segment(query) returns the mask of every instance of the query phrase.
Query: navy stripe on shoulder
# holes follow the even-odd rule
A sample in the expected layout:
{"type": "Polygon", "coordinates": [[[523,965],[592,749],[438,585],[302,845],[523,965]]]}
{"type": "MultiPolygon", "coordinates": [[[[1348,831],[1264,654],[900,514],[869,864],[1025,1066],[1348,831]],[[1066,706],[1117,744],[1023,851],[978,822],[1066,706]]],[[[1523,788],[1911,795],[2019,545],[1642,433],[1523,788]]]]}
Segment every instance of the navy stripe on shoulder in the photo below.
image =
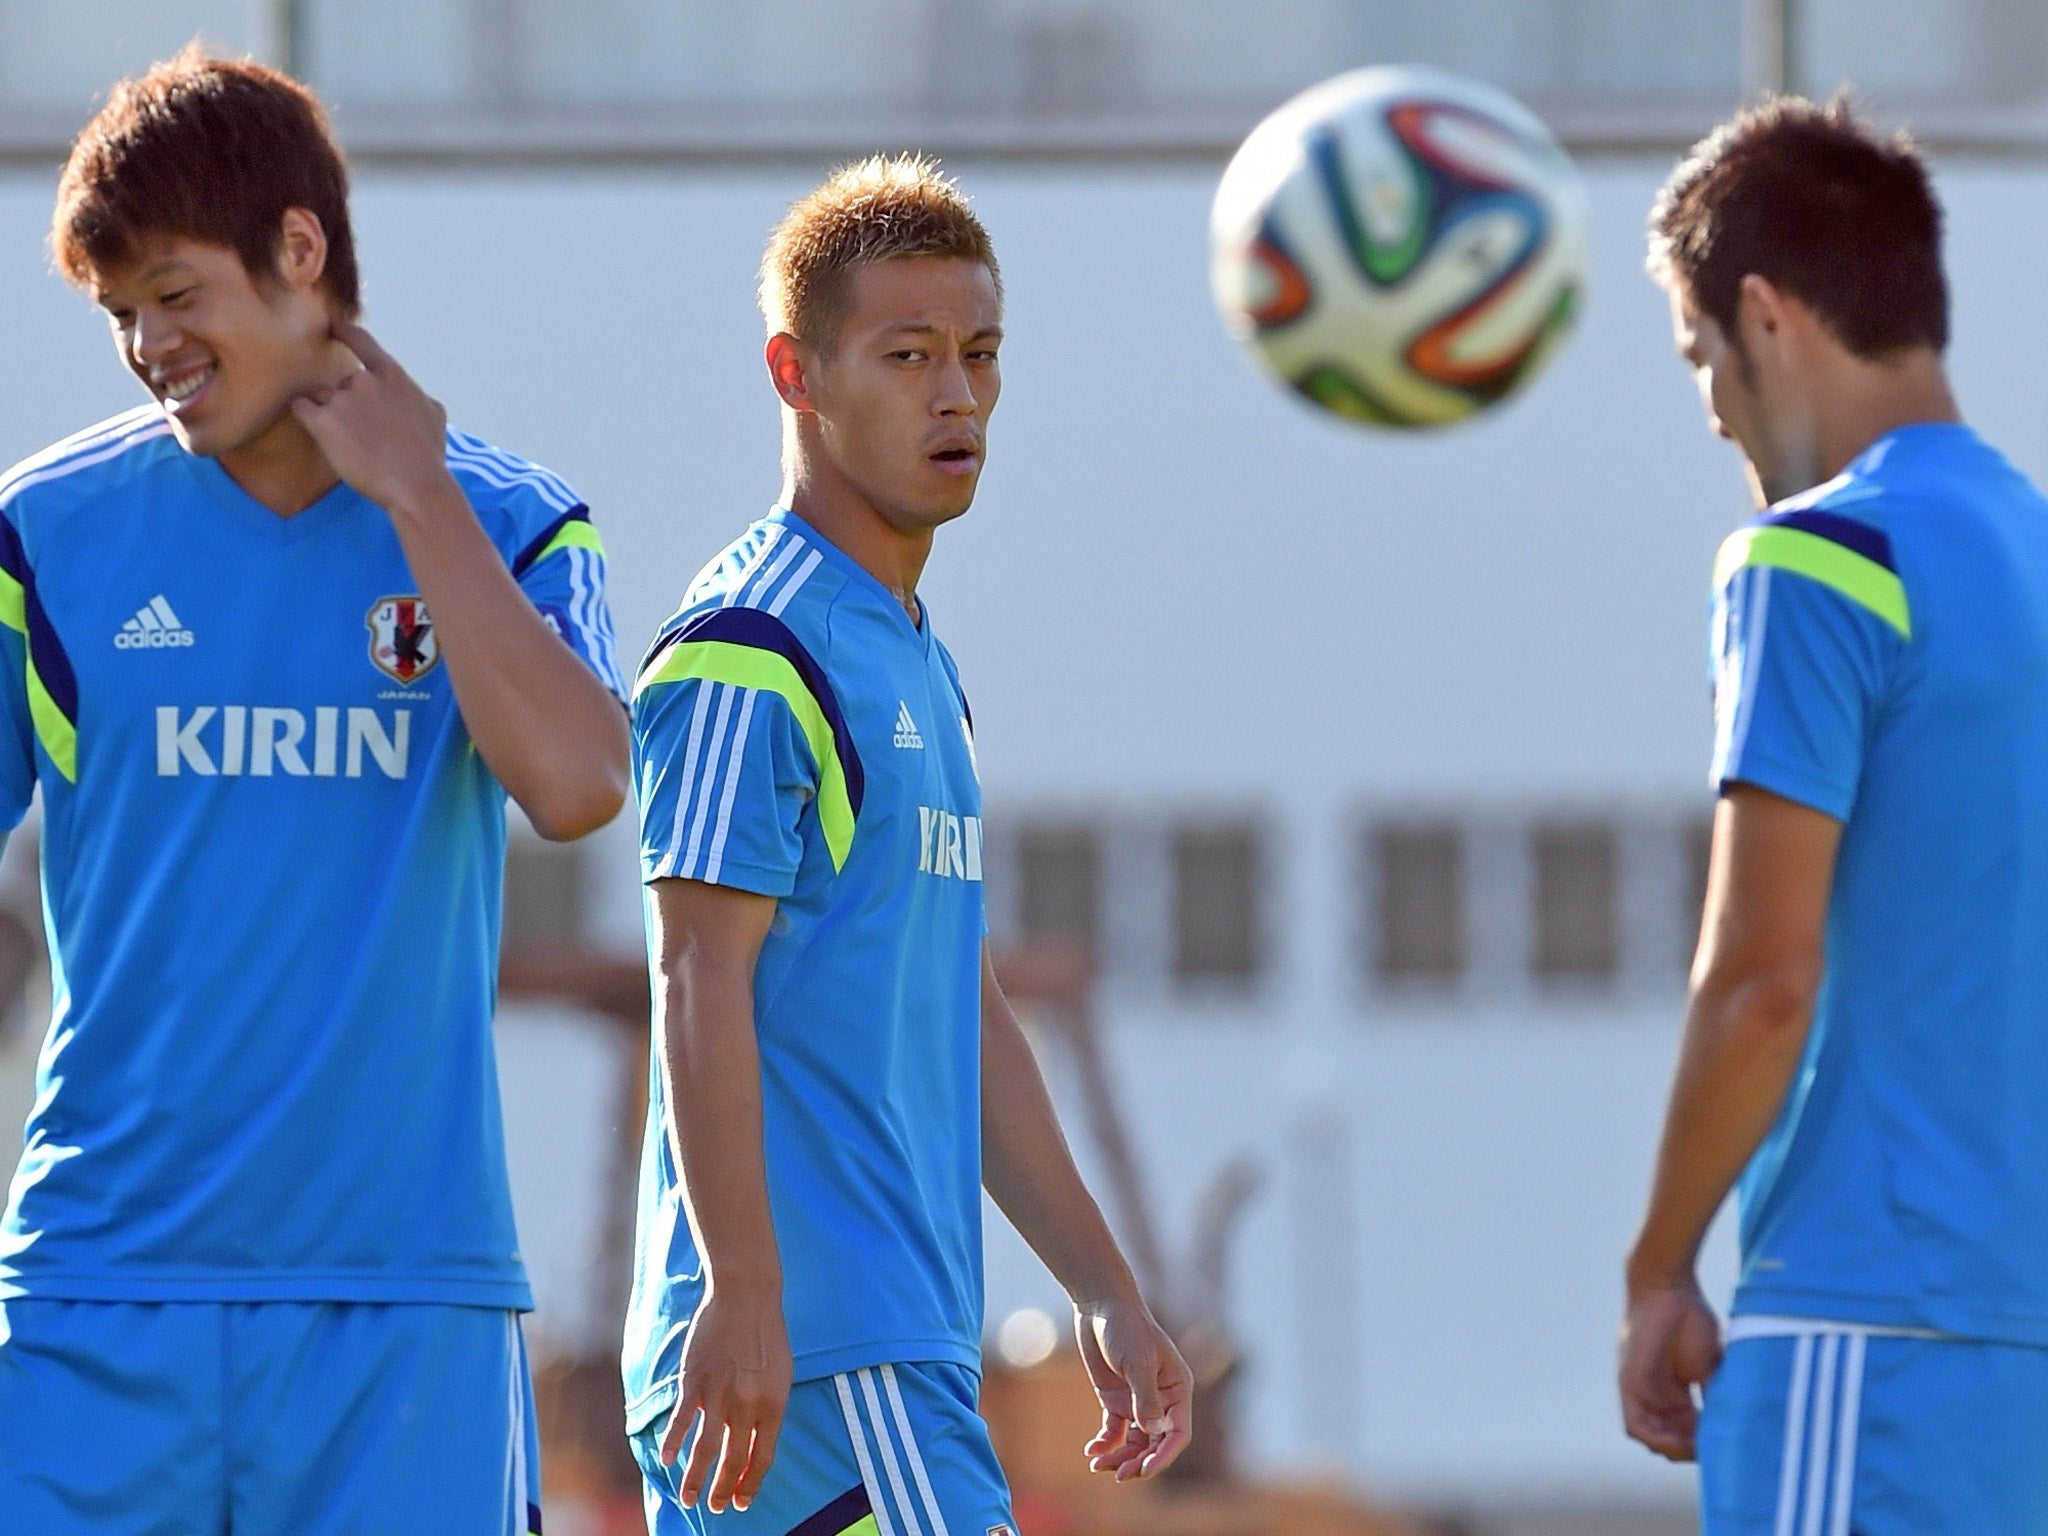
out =
{"type": "Polygon", "coordinates": [[[73,669],[41,603],[33,580],[24,583],[25,611],[28,652],[50,696],[64,715],[76,725],[78,717],[78,689],[73,669]]]}
{"type": "Polygon", "coordinates": [[[0,569],[25,586],[30,582],[30,573],[23,546],[18,533],[9,519],[0,516],[0,569]]]}
{"type": "Polygon", "coordinates": [[[788,660],[819,704],[834,737],[836,751],[846,778],[850,804],[858,816],[864,797],[864,772],[840,705],[823,670],[783,620],[760,609],[734,606],[710,608],[673,627],[658,639],[651,656],[676,643],[722,641],[774,652],[788,660]]]}
{"type": "Polygon", "coordinates": [[[1819,510],[1797,510],[1783,513],[1767,514],[1756,521],[1759,526],[1786,527],[1810,533],[1842,546],[1897,574],[1897,569],[1888,535],[1872,525],[1843,515],[1819,510]]]}
{"type": "Polygon", "coordinates": [[[18,533],[8,519],[0,516],[0,568],[22,585],[26,642],[29,656],[47,691],[67,719],[76,724],[78,695],[75,673],[44,608],[18,533]]]}
{"type": "Polygon", "coordinates": [[[516,556],[510,567],[511,573],[515,578],[524,574],[539,558],[542,553],[567,524],[578,521],[590,521],[587,506],[580,503],[552,521],[516,556]]]}

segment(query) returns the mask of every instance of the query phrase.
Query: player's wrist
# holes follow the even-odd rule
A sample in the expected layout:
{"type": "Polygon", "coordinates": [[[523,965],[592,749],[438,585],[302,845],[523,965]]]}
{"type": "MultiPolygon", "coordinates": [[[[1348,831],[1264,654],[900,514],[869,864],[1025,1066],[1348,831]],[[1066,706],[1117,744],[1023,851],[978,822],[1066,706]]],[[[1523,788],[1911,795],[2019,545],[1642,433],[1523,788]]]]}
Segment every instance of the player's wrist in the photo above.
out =
{"type": "Polygon", "coordinates": [[[767,1264],[740,1264],[721,1267],[714,1272],[707,1269],[705,1285],[707,1297],[716,1296],[722,1299],[742,1297],[761,1300],[773,1298],[779,1300],[783,1284],[783,1276],[779,1266],[767,1264]]]}
{"type": "Polygon", "coordinates": [[[1697,1252],[1693,1249],[1677,1249],[1646,1238],[1638,1241],[1627,1256],[1624,1272],[1625,1290],[1631,1303],[1653,1292],[1695,1289],[1697,1252]]]}
{"type": "Polygon", "coordinates": [[[426,527],[475,516],[454,475],[443,464],[428,469],[393,486],[390,496],[381,503],[395,523],[426,527]]]}
{"type": "Polygon", "coordinates": [[[1121,1308],[1149,1309],[1134,1277],[1125,1266],[1088,1277],[1086,1282],[1067,1286],[1069,1299],[1077,1314],[1089,1316],[1121,1308]]]}
{"type": "Polygon", "coordinates": [[[727,1303],[780,1306],[784,1280],[779,1258],[772,1249],[764,1253],[728,1253],[705,1263],[705,1297],[727,1303]]]}

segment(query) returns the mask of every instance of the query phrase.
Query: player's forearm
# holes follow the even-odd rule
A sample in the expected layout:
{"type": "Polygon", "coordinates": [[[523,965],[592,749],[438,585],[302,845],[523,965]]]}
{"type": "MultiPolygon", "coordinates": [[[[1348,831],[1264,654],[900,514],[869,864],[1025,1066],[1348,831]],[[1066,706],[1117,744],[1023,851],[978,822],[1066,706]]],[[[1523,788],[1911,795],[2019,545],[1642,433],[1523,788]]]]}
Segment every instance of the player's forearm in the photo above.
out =
{"type": "Polygon", "coordinates": [[[1006,1004],[992,1010],[985,999],[983,1062],[983,1182],[992,1198],[1077,1305],[1138,1297],[1136,1281],[1099,1207],[1079,1174],[1029,1044],[1006,1004]]]}
{"type": "Polygon", "coordinates": [[[629,782],[629,742],[625,717],[617,699],[551,630],[523,594],[478,522],[459,486],[451,477],[414,497],[414,504],[388,508],[436,633],[466,729],[487,765],[543,836],[562,840],[581,836],[608,822],[623,804],[629,782]]]}
{"type": "Polygon", "coordinates": [[[1811,1023],[1817,982],[1806,970],[1778,969],[1701,980],[1689,1004],[1682,1048],[1645,1219],[1628,1261],[1627,1278],[1631,1294],[1690,1281],[1707,1227],[1777,1119],[1803,1056],[1811,1023]]]}
{"type": "Polygon", "coordinates": [[[762,1084],[752,1005],[751,966],[742,971],[703,956],[667,977],[659,1016],[660,1064],[670,1112],[669,1134],[691,1228],[711,1286],[742,1286],[780,1302],[782,1275],[769,1202],[765,1167],[762,1084]]]}

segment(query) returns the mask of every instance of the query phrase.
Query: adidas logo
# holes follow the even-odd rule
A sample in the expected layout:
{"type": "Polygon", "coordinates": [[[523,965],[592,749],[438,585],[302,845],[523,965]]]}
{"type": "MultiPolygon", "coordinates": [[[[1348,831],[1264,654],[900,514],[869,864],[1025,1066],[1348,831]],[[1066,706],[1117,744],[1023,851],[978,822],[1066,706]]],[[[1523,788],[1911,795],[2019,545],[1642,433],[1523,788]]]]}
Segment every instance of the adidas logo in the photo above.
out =
{"type": "Polygon", "coordinates": [[[115,647],[125,649],[152,649],[190,647],[197,643],[194,633],[182,624],[163,596],[159,594],[127,621],[114,638],[115,647]]]}
{"type": "Polygon", "coordinates": [[[925,743],[912,718],[905,702],[899,700],[899,712],[897,718],[894,737],[895,747],[923,750],[925,743]]]}

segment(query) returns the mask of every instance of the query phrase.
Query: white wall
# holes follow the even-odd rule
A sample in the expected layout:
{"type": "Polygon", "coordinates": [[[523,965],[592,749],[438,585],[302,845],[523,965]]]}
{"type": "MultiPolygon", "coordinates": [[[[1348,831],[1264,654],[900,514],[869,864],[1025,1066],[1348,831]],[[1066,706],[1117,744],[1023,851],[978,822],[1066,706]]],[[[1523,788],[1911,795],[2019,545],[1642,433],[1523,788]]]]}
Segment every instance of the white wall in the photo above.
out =
{"type": "MultiPolygon", "coordinates": [[[[1402,1491],[1683,1490],[1686,1486],[1620,1439],[1607,1389],[1619,1254],[1635,1210],[1672,1047],[1676,997],[1602,1006],[1533,999],[1447,1013],[1393,1012],[1360,1000],[1347,977],[1344,820],[1360,801],[1670,803],[1704,795],[1704,575],[1719,535],[1746,507],[1733,452],[1709,438],[1640,260],[1640,222],[1660,167],[1624,161],[1593,166],[1597,273],[1583,327],[1539,388],[1496,420],[1434,437],[1377,437],[1320,420],[1273,391],[1231,351],[1207,306],[1202,235],[1213,167],[1088,171],[961,166],[1002,249],[1012,298],[1005,392],[980,505],[941,540],[926,591],[972,690],[993,811],[1041,802],[1264,805],[1281,825],[1282,961],[1250,1005],[1180,1010],[1165,999],[1124,998],[1109,1022],[1148,1173],[1177,1236],[1202,1181],[1240,1145],[1265,1158],[1272,1176],[1235,1263],[1236,1320],[1252,1361],[1244,1431],[1263,1465],[1329,1460],[1402,1491]],[[1333,1288],[1314,1216],[1346,1182],[1358,1269],[1333,1288]],[[1324,1348],[1299,1326],[1302,1308],[1344,1336],[1324,1348]]],[[[471,428],[556,466],[587,494],[611,543],[618,626],[631,646],[650,633],[697,564],[774,496],[776,435],[749,297],[759,240],[806,174],[365,176],[358,202],[373,328],[471,428]]],[[[1948,169],[1960,392],[1972,417],[2037,475],[2048,468],[2048,298],[2034,270],[2048,227],[2048,171],[1967,163],[1948,169]]],[[[0,342],[11,365],[0,462],[135,400],[90,309],[47,276],[38,249],[49,179],[0,177],[0,342]]],[[[629,831],[605,833],[603,930],[622,947],[639,942],[629,831]]],[[[1045,1296],[1045,1284],[1000,1244],[991,1282],[996,1310],[1045,1296]]]]}

